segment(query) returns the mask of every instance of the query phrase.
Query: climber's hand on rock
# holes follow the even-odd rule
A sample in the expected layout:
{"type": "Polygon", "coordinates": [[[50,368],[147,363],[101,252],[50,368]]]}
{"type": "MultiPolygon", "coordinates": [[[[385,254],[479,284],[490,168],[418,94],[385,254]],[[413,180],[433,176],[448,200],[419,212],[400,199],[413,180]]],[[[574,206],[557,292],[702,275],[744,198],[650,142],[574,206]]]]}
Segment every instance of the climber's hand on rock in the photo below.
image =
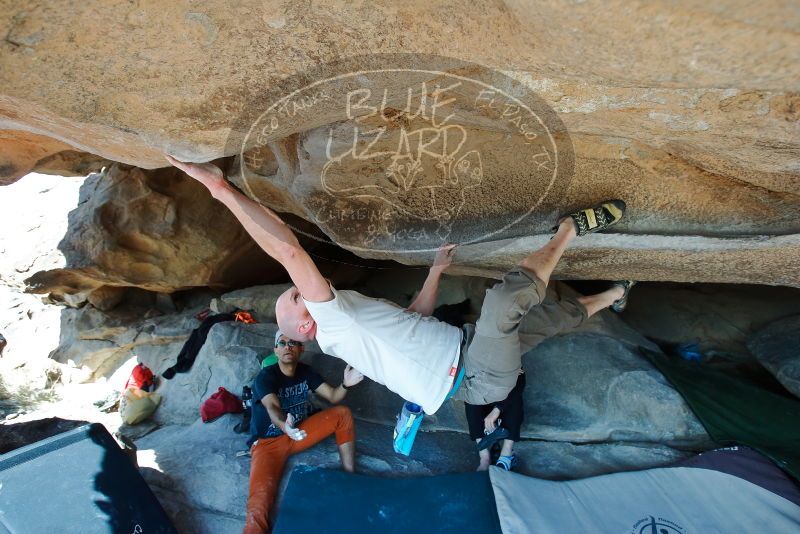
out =
{"type": "Polygon", "coordinates": [[[181,170],[207,187],[213,193],[220,188],[225,187],[226,183],[222,172],[217,166],[210,163],[200,163],[182,162],[170,155],[164,155],[169,163],[181,170]]]}
{"type": "Polygon", "coordinates": [[[437,269],[443,273],[452,263],[458,244],[446,243],[439,248],[435,257],[432,269],[437,269]]]}
{"type": "Polygon", "coordinates": [[[284,429],[285,434],[291,439],[297,441],[301,441],[306,437],[307,433],[303,430],[294,427],[295,421],[293,414],[288,414],[285,422],[284,429]]]}

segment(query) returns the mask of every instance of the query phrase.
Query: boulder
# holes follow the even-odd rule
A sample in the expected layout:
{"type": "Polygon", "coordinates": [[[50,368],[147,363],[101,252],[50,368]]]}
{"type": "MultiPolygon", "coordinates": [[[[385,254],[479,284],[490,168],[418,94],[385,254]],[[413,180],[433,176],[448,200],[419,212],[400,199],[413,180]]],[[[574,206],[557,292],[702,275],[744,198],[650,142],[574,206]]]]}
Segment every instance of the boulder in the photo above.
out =
{"type": "Polygon", "coordinates": [[[150,291],[170,293],[180,289],[209,286],[224,287],[246,280],[256,271],[263,277],[276,263],[260,250],[232,215],[204,192],[202,186],[176,170],[146,171],[113,164],[102,173],[89,177],[81,188],[81,203],[69,216],[69,228],[59,247],[65,258],[65,267],[37,273],[27,281],[30,291],[62,298],[66,295],[84,295],[74,305],[88,299],[109,308],[115,301],[114,288],[137,287],[150,291]]]}
{"type": "Polygon", "coordinates": [[[8,8],[0,22],[8,36],[3,49],[4,123],[18,130],[36,130],[112,160],[148,167],[161,165],[159,147],[206,160],[220,155],[231,119],[258,94],[268,94],[279,79],[337,57],[402,50],[420,54],[434,52],[514,71],[555,105],[580,132],[602,138],[590,142],[596,154],[614,143],[609,134],[637,138],[719,173],[750,170],[749,180],[786,190],[793,186],[781,173],[791,172],[791,158],[763,135],[788,136],[796,113],[792,103],[797,16],[777,1],[750,8],[728,5],[701,8],[688,3],[674,5],[658,1],[644,10],[627,10],[618,2],[601,9],[593,2],[565,7],[551,1],[535,5],[523,1],[506,10],[492,5],[471,8],[439,5],[397,7],[378,1],[369,14],[355,6],[341,10],[318,9],[310,12],[284,6],[266,10],[259,4],[247,1],[233,8],[213,1],[197,12],[178,6],[153,11],[122,5],[116,16],[107,15],[107,0],[94,0],[78,10],[60,10],[58,23],[47,7],[8,8]],[[742,136],[762,130],[762,145],[748,147],[714,133],[736,121],[742,136]],[[88,12],[105,31],[77,38],[70,30],[88,12]],[[219,60],[213,73],[199,72],[191,66],[211,55],[219,60]],[[252,76],[259,70],[263,47],[275,59],[265,76],[252,76]],[[480,25],[451,26],[458,16],[484,21],[493,31],[486,32],[480,25]],[[330,28],[342,28],[335,52],[326,43],[330,28]],[[108,37],[123,31],[132,38],[124,45],[108,37]],[[36,58],[48,57],[47,65],[37,65],[36,58]],[[74,72],[86,73],[86,78],[69,77],[74,72]],[[100,69],[95,59],[108,58],[100,69]]]}
{"type": "Polygon", "coordinates": [[[126,292],[124,287],[106,286],[102,286],[90,292],[86,297],[89,304],[90,304],[95,308],[102,311],[110,311],[120,303],[124,297],[126,292]]]}
{"type": "Polygon", "coordinates": [[[275,285],[266,285],[250,287],[223,294],[217,301],[216,308],[216,312],[230,312],[238,309],[250,311],[255,319],[260,322],[275,322],[275,303],[277,299],[292,284],[279,284],[275,285]]]}
{"type": "Polygon", "coordinates": [[[65,308],[61,310],[61,325],[59,345],[50,356],[55,361],[86,370],[84,380],[110,376],[132,357],[137,357],[155,372],[170,366],[167,362],[175,359],[191,331],[200,324],[194,316],[195,310],[167,315],[161,315],[152,310],[132,309],[105,313],[89,305],[79,309],[65,308]]]}
{"type": "Polygon", "coordinates": [[[97,171],[110,162],[104,158],[89,153],[76,150],[72,146],[47,136],[20,130],[0,130],[0,185],[11,183],[32,172],[65,176],[84,176],[97,171]]]}
{"type": "Polygon", "coordinates": [[[524,357],[524,367],[528,375],[525,397],[525,420],[522,434],[527,438],[578,443],[618,441],[651,442],[680,446],[706,446],[709,438],[702,425],[677,391],[672,388],[660,372],[638,354],[614,338],[593,333],[572,333],[546,340],[524,357]]]}
{"type": "Polygon", "coordinates": [[[699,341],[701,351],[709,355],[724,353],[726,357],[751,362],[754,356],[747,348],[747,343],[758,331],[788,316],[800,314],[800,290],[794,288],[747,285],[682,285],[670,283],[666,284],[642,284],[634,289],[622,318],[644,336],[669,344],[682,344],[699,341]]]}
{"type": "Polygon", "coordinates": [[[800,347],[797,342],[800,337],[800,315],[795,315],[777,321],[760,330],[750,338],[747,344],[748,348],[765,368],[776,377],[785,388],[796,396],[800,397],[800,347]]]}
{"type": "MultiPolygon", "coordinates": [[[[783,2],[772,1],[746,6],[733,2],[700,6],[696,2],[660,0],[634,10],[622,1],[562,3],[554,0],[486,5],[374,2],[370,6],[322,4],[312,9],[247,0],[234,6],[214,0],[198,8],[175,4],[155,10],[106,0],[90,0],[73,9],[9,4],[0,17],[4,39],[0,53],[0,129],[26,137],[46,155],[59,143],[102,159],[150,169],[164,166],[163,152],[196,162],[238,156],[228,175],[254,199],[320,226],[330,240],[361,255],[419,265],[431,259],[419,250],[432,248],[446,237],[470,243],[453,273],[495,276],[545,242],[557,214],[614,196],[628,201],[628,216],[613,234],[580,241],[558,266],[556,277],[723,282],[799,286],[800,238],[797,233],[799,102],[796,80],[800,17],[783,2]],[[465,137],[459,151],[428,160],[441,147],[412,141],[435,130],[441,142],[445,126],[465,137]],[[531,99],[537,120],[522,121],[517,102],[467,92],[468,80],[488,82],[491,93],[531,99]],[[533,155],[559,162],[557,186],[550,189],[537,159],[523,150],[534,138],[559,146],[533,155]],[[246,144],[247,135],[274,102],[289,120],[255,129],[258,147],[246,144]],[[350,82],[300,93],[297,99],[278,100],[313,83],[351,73],[350,82]],[[367,157],[373,147],[393,149],[391,160],[367,157]],[[97,32],[75,31],[89,15],[97,32]],[[380,112],[372,112],[385,87],[390,94],[380,112]],[[445,111],[436,122],[429,107],[439,102],[445,111]],[[362,90],[373,90],[373,100],[354,100],[362,90]],[[381,131],[381,140],[353,135],[381,131]],[[196,68],[214,57],[214,69],[196,68]],[[406,107],[407,88],[416,100],[406,107]]],[[[143,256],[163,247],[164,235],[110,229],[135,253],[122,255],[129,263],[102,263],[66,280],[39,280],[40,288],[64,286],[72,293],[101,285],[134,285],[165,290],[226,281],[213,277],[213,255],[172,278],[174,258],[162,262],[143,256]]],[[[39,156],[16,156],[3,165],[7,182],[39,156]]],[[[171,236],[191,251],[212,236],[171,236]]],[[[152,206],[134,206],[148,225],[157,226],[150,218],[152,206]]]]}
{"type": "MultiPolygon", "coordinates": [[[[236,322],[223,322],[215,325],[210,329],[207,340],[199,352],[190,370],[184,373],[178,373],[170,380],[162,379],[158,391],[164,397],[154,417],[157,422],[175,424],[191,424],[200,418],[199,410],[202,403],[221,386],[237,396],[241,395],[243,386],[251,384],[260,367],[260,359],[270,350],[274,343],[274,334],[277,329],[276,325],[267,323],[247,324],[236,322]]],[[[159,373],[175,363],[176,354],[152,370],[159,373]]]]}

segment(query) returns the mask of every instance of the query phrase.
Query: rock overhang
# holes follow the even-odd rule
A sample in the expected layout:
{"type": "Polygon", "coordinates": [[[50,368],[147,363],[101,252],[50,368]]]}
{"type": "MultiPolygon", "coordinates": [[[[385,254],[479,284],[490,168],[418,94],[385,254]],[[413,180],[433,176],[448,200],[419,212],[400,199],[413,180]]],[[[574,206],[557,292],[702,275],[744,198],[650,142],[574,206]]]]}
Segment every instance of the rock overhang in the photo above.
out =
{"type": "MultiPolygon", "coordinates": [[[[53,6],[8,8],[0,22],[9,31],[0,51],[3,87],[0,97],[0,126],[18,136],[42,136],[41,150],[13,169],[44,167],[48,154],[71,153],[148,168],[163,166],[162,152],[171,152],[187,160],[202,161],[237,154],[230,141],[245,132],[237,121],[264,107],[271,95],[342,72],[331,65],[363,64],[363,55],[435,53],[471,61],[469,69],[451,66],[443,71],[480,77],[496,71],[533,93],[550,107],[569,135],[574,154],[574,173],[567,187],[534,214],[526,226],[470,244],[455,272],[497,275],[545,237],[551,219],[561,212],[615,196],[627,200],[629,215],[612,235],[577,244],[555,275],[566,278],[634,278],[648,280],[747,282],[798,286],[798,147],[797,17],[775,2],[752,8],[654,3],[640,9],[616,9],[588,3],[566,7],[555,3],[467,6],[432,4],[397,7],[378,3],[369,12],[356,6],[322,5],[308,13],[290,5],[270,9],[246,2],[233,7],[213,2],[193,12],[176,5],[155,9],[97,1],[53,17],[53,6]],[[77,33],[74,22],[91,15],[98,31],[77,33]]],[[[266,205],[315,222],[328,130],[353,130],[353,124],[330,110],[300,119],[264,149],[267,166],[248,182],[251,195],[266,205]]],[[[519,163],[518,150],[486,149],[504,131],[475,113],[461,116],[475,150],[480,147],[487,190],[462,213],[471,233],[521,211],[530,174],[519,163]]],[[[405,245],[364,239],[364,229],[335,222],[319,225],[332,241],[363,256],[423,265],[429,258],[405,245]]],[[[373,173],[355,168],[354,183],[373,183],[391,164],[383,161],[373,173]]],[[[420,213],[412,212],[404,223],[389,229],[386,235],[420,236],[408,230],[420,213]]],[[[64,158],[53,168],[65,172],[87,158],[64,158]]],[[[354,214],[364,207],[363,199],[348,199],[342,206],[354,214]]],[[[210,280],[162,284],[165,291],[214,281],[210,280]]],[[[116,285],[142,285],[136,277],[118,276],[116,285]]],[[[229,177],[242,187],[234,161],[229,177]]]]}

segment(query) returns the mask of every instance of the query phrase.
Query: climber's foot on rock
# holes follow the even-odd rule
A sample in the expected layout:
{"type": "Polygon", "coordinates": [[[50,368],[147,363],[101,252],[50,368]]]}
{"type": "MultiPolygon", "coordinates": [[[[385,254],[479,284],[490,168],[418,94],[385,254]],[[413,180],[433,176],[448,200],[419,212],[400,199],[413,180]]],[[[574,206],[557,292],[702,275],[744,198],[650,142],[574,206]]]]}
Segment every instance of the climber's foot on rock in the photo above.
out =
{"type": "Polygon", "coordinates": [[[637,282],[633,280],[624,280],[622,281],[618,281],[613,284],[613,287],[620,288],[623,290],[622,296],[618,299],[614,301],[610,307],[612,310],[618,313],[622,312],[625,308],[627,304],[629,294],[631,289],[637,282]]]}
{"type": "MultiPolygon", "coordinates": [[[[565,220],[571,220],[575,227],[576,235],[580,236],[604,230],[612,226],[621,220],[625,214],[626,205],[624,201],[617,199],[606,201],[593,207],[580,210],[559,219],[559,225],[565,220]]],[[[557,230],[558,226],[552,229],[557,230]]]]}

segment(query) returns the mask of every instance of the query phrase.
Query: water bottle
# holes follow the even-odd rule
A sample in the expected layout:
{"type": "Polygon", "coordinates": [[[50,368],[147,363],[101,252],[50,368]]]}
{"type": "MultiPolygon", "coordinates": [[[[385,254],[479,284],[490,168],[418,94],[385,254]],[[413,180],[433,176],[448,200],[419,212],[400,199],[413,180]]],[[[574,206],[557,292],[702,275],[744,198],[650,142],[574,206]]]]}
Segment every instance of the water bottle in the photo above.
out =
{"type": "Polygon", "coordinates": [[[400,413],[397,418],[397,422],[393,434],[393,445],[395,452],[408,456],[411,452],[416,434],[424,417],[424,413],[422,407],[416,404],[405,401],[400,413]]]}
{"type": "Polygon", "coordinates": [[[242,392],[242,397],[241,395],[243,407],[245,410],[249,410],[252,406],[252,397],[253,397],[251,388],[248,386],[244,386],[242,392]]]}

